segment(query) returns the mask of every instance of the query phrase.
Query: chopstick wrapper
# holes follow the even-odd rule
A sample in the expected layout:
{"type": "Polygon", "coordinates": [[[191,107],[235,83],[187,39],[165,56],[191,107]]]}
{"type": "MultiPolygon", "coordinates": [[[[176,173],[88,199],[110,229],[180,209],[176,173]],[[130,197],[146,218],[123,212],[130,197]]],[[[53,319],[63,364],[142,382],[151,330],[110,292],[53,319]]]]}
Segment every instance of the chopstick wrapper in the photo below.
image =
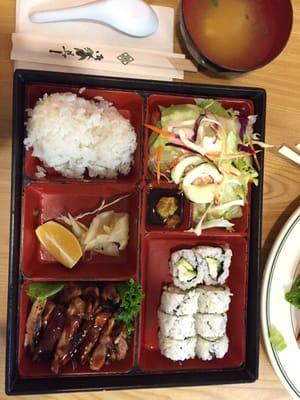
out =
{"type": "Polygon", "coordinates": [[[183,79],[184,75],[183,70],[195,70],[194,65],[181,54],[173,54],[174,9],[158,6],[152,6],[159,19],[159,28],[152,36],[144,38],[134,38],[114,30],[110,27],[100,24],[81,21],[40,24],[34,24],[30,21],[29,14],[34,11],[74,6],[87,2],[82,0],[54,0],[50,2],[46,0],[17,0],[16,17],[16,32],[13,36],[13,46],[11,56],[17,68],[28,68],[67,72],[74,72],[101,75],[164,80],[183,79]]]}
{"type": "Polygon", "coordinates": [[[126,49],[109,46],[100,46],[95,43],[88,43],[81,41],[74,41],[62,39],[55,39],[55,41],[48,38],[26,34],[19,34],[15,33],[12,37],[13,45],[11,56],[12,59],[22,61],[33,62],[41,64],[57,65],[61,66],[81,69],[86,68],[97,71],[101,70],[111,74],[120,73],[124,75],[128,72],[134,75],[144,74],[152,76],[154,79],[167,78],[171,78],[183,79],[183,69],[188,69],[193,70],[194,66],[190,61],[185,59],[179,54],[156,52],[130,48],[126,49]]]}

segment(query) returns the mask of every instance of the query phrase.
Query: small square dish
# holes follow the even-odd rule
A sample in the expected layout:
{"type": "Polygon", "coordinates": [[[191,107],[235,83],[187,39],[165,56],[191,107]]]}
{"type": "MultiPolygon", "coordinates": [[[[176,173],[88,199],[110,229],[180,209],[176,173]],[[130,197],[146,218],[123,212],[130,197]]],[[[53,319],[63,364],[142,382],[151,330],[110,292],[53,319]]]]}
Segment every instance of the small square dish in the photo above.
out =
{"type": "MultiPolygon", "coordinates": [[[[142,142],[143,108],[143,99],[138,93],[119,90],[115,91],[95,88],[88,88],[64,85],[51,85],[33,84],[26,87],[26,109],[33,109],[40,99],[50,99],[51,94],[59,93],[61,94],[68,93],[72,93],[83,99],[89,100],[93,100],[97,103],[102,99],[112,104],[125,119],[128,120],[135,131],[137,136],[137,146],[133,158],[133,165],[129,174],[123,175],[119,173],[117,180],[124,183],[135,183],[141,179],[141,152],[142,142]]],[[[29,179],[48,180],[61,180],[65,181],[67,178],[53,168],[48,166],[41,160],[33,155],[32,146],[26,150],[25,157],[25,174],[29,179]]],[[[90,177],[86,170],[84,174],[84,178],[90,181],[100,182],[98,181],[113,182],[117,179],[90,177]]],[[[70,111],[80,114],[80,110],[75,108],[70,111]]],[[[83,119],[88,123],[88,116],[83,113],[83,119]]],[[[59,118],[61,114],[53,112],[59,118]]],[[[103,112],[100,107],[98,112],[103,112]]],[[[62,105],[58,102],[58,108],[62,105]]],[[[91,124],[93,124],[91,115],[91,124]]],[[[26,118],[27,123],[28,125],[28,118],[26,118]]],[[[104,143],[108,143],[107,139],[104,143]]],[[[75,131],[77,126],[74,126],[75,131]]],[[[98,144],[95,141],[94,145],[98,144]]],[[[85,111],[87,113],[92,111],[85,111]]]]}
{"type": "MultiPolygon", "coordinates": [[[[247,242],[243,237],[236,237],[220,236],[212,238],[193,238],[181,235],[167,238],[160,234],[150,234],[144,237],[145,246],[142,257],[143,275],[143,282],[145,293],[145,299],[141,314],[142,334],[140,338],[139,364],[142,370],[149,371],[176,371],[194,369],[204,370],[209,369],[239,368],[245,361],[245,334],[246,320],[241,320],[240,316],[246,314],[247,278],[248,253],[247,242]],[[186,297],[197,295],[197,290],[208,290],[212,297],[219,298],[219,290],[229,287],[230,294],[227,315],[223,308],[219,316],[212,307],[215,300],[207,299],[212,302],[207,309],[200,308],[201,313],[197,310],[196,318],[209,318],[206,322],[208,326],[221,317],[225,317],[227,322],[225,333],[227,333],[229,345],[226,354],[222,357],[213,359],[209,361],[202,360],[196,357],[182,361],[174,361],[160,354],[166,350],[158,342],[158,328],[159,322],[158,313],[162,313],[166,322],[171,322],[176,315],[176,321],[170,333],[170,338],[174,333],[176,345],[180,346],[184,341],[178,340],[177,331],[179,324],[189,323],[190,318],[185,315],[188,311],[181,313],[179,304],[171,311],[172,304],[175,300],[168,295],[163,301],[162,290],[172,282],[170,261],[172,253],[186,249],[190,251],[199,246],[219,248],[223,247],[232,250],[232,257],[229,275],[222,286],[217,286],[214,290],[214,286],[197,285],[186,291],[182,301],[190,301],[186,297]]],[[[181,292],[172,285],[172,292],[177,293],[181,292]]],[[[166,328],[162,320],[160,324],[161,331],[166,328]]],[[[175,357],[178,350],[174,349],[175,353],[170,355],[175,357]]],[[[216,338],[210,338],[209,340],[212,344],[216,338]]],[[[200,332],[203,336],[203,330],[200,326],[200,332]]],[[[202,299],[198,299],[199,307],[202,299]]],[[[170,347],[173,343],[167,343],[170,347]]]]}
{"type": "MultiPolygon", "coordinates": [[[[28,278],[35,280],[109,280],[125,280],[135,275],[138,267],[138,248],[139,194],[129,185],[98,184],[62,183],[45,182],[28,184],[24,190],[23,215],[23,236],[20,271],[28,278]],[[60,221],[60,217],[71,214],[74,218],[80,214],[88,213],[98,208],[104,200],[106,204],[119,199],[122,199],[113,206],[114,212],[128,215],[129,227],[129,241],[124,250],[120,250],[119,255],[113,256],[86,251],[73,268],[66,268],[50,255],[44,246],[40,243],[36,234],[36,229],[49,221],[60,221]]],[[[80,218],[79,222],[84,224],[87,228],[91,226],[93,218],[102,211],[80,218]]],[[[108,207],[103,212],[111,211],[112,207],[108,207]]]]}
{"type": "MultiPolygon", "coordinates": [[[[231,145],[232,141],[222,139],[225,131],[238,130],[237,126],[244,124],[248,126],[248,118],[254,114],[254,106],[252,100],[237,98],[218,98],[217,103],[200,92],[197,96],[184,96],[169,94],[153,94],[148,97],[147,101],[146,124],[144,144],[144,153],[148,155],[144,160],[145,178],[151,186],[155,183],[167,186],[180,182],[179,187],[185,194],[185,202],[190,203],[191,213],[190,225],[184,229],[189,229],[199,221],[203,212],[203,205],[193,204],[189,200],[195,196],[195,189],[199,190],[199,185],[194,185],[192,180],[186,187],[182,178],[194,168],[196,173],[197,166],[201,167],[198,161],[192,161],[195,156],[205,150],[201,136],[206,132],[208,141],[204,144],[208,147],[207,156],[202,159],[202,163],[206,162],[215,167],[215,154],[220,152],[222,161],[222,154],[225,159],[232,155],[228,149],[231,145]],[[189,140],[182,143],[182,134],[189,140]],[[230,118],[223,119],[228,111],[230,118]],[[164,139],[171,140],[165,146],[164,139]],[[206,102],[205,106],[200,107],[202,101],[206,102]],[[203,126],[210,123],[209,127],[203,126]],[[218,143],[222,143],[219,149],[218,143]],[[173,137],[169,138],[171,132],[173,137]]],[[[234,228],[231,232],[246,234],[249,227],[249,213],[250,191],[249,189],[248,200],[243,206],[243,212],[232,218],[234,228]]],[[[223,229],[211,228],[202,232],[202,235],[219,235],[223,229]]],[[[238,171],[230,172],[225,178],[229,181],[238,171]]],[[[194,182],[203,178],[199,170],[199,175],[193,178],[194,182]]],[[[223,172],[219,163],[215,172],[223,172]]],[[[209,174],[204,179],[213,180],[209,174]]],[[[240,136],[242,135],[240,127],[240,136]]]]}
{"type": "Polygon", "coordinates": [[[19,340],[18,357],[19,373],[22,378],[40,379],[45,377],[58,378],[70,376],[124,374],[133,369],[134,363],[135,335],[127,338],[122,323],[118,320],[116,303],[117,295],[114,283],[96,282],[98,283],[84,282],[77,283],[71,282],[53,282],[48,285],[62,285],[62,290],[40,303],[41,312],[40,323],[37,317],[40,312],[35,301],[28,296],[34,291],[30,287],[34,282],[28,281],[20,287],[20,303],[19,340]],[[115,299],[107,299],[107,293],[115,295],[115,299]],[[35,330],[35,339],[32,341],[32,325],[35,330]],[[57,334],[59,329],[63,330],[61,336],[57,334]],[[38,343],[34,342],[39,335],[38,343]],[[59,321],[65,321],[64,325],[59,321]],[[36,330],[40,330],[37,336],[36,330]],[[70,358],[71,353],[75,354],[70,358]]]}

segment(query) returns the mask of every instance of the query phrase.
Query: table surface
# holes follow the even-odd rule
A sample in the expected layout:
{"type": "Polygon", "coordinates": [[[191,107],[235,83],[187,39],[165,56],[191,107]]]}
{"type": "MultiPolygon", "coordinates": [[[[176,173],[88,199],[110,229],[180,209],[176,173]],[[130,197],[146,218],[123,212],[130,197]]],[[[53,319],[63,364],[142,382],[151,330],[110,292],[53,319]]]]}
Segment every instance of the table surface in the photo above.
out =
{"type": "MultiPolygon", "coordinates": [[[[229,79],[213,78],[201,73],[186,73],[185,81],[192,83],[204,83],[264,87],[267,92],[267,116],[266,141],[275,145],[285,143],[292,146],[300,142],[300,80],[299,76],[300,66],[300,1],[294,0],[294,21],[293,30],[288,45],[278,58],[269,65],[256,71],[229,79]]],[[[1,227],[0,254],[0,291],[1,295],[0,310],[0,399],[5,398],[4,389],[5,361],[6,309],[9,239],[10,197],[11,127],[12,87],[13,64],[10,60],[11,34],[14,30],[15,0],[1,0],[0,25],[0,127],[1,131],[0,142],[0,215],[1,227]]],[[[158,399],[177,399],[192,400],[201,397],[201,399],[231,399],[235,397],[241,400],[253,398],[262,399],[289,399],[288,395],[275,374],[266,355],[264,348],[261,345],[259,378],[254,384],[165,389],[153,389],[106,392],[79,393],[42,396],[48,399],[115,399],[149,399],[154,397],[158,399]]],[[[266,152],[265,157],[263,230],[263,260],[265,261],[272,244],[282,225],[299,203],[300,169],[271,152],[266,152]]],[[[179,0],[153,0],[148,3],[169,6],[178,9],[179,0]]],[[[175,32],[175,50],[179,52],[183,51],[179,40],[175,32]]],[[[34,396],[20,396],[28,399],[34,396]]]]}

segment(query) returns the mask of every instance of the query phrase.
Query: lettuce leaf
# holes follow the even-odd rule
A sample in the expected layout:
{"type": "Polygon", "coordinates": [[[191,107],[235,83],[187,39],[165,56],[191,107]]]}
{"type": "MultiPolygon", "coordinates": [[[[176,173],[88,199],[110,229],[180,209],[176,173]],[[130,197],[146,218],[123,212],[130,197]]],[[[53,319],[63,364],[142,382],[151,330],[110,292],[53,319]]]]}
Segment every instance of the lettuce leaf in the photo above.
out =
{"type": "Polygon", "coordinates": [[[221,103],[212,99],[196,99],[196,102],[199,107],[204,110],[206,110],[218,116],[229,118],[231,117],[230,113],[221,105],[221,103]]]}
{"type": "MultiPolygon", "coordinates": [[[[167,140],[160,136],[154,133],[152,133],[149,139],[149,152],[150,158],[154,156],[156,150],[161,146],[163,146],[163,151],[161,155],[160,166],[161,171],[163,172],[167,170],[171,162],[185,152],[183,149],[170,145],[166,146],[167,140]]],[[[150,160],[148,167],[153,174],[155,171],[155,166],[154,162],[150,160]]]]}
{"type": "Polygon", "coordinates": [[[237,148],[239,141],[240,143],[239,139],[234,131],[231,130],[227,135],[226,144],[226,152],[229,153],[235,153],[237,152],[237,148]]]}
{"type": "MultiPolygon", "coordinates": [[[[210,211],[206,215],[204,222],[208,222],[214,220],[228,220],[228,221],[232,219],[241,217],[243,212],[241,205],[234,204],[235,201],[227,203],[220,206],[212,207],[210,211]]],[[[194,221],[197,222],[199,221],[206,210],[207,206],[206,204],[194,204],[194,221]]]]}
{"type": "Polygon", "coordinates": [[[160,106],[161,116],[161,125],[163,129],[167,130],[169,126],[173,126],[181,123],[182,122],[192,120],[196,121],[201,112],[201,108],[194,104],[179,104],[177,105],[173,105],[169,107],[164,107],[160,106]]]}
{"type": "Polygon", "coordinates": [[[270,327],[269,336],[270,341],[274,348],[279,352],[279,351],[283,351],[286,347],[287,349],[287,345],[283,336],[276,326],[275,325],[271,325],[270,327]]]}
{"type": "Polygon", "coordinates": [[[63,289],[64,285],[63,283],[52,283],[38,282],[34,282],[36,283],[32,283],[28,286],[27,293],[27,294],[33,302],[35,300],[43,301],[47,299],[49,297],[53,296],[63,289]]]}
{"type": "Polygon", "coordinates": [[[233,165],[241,172],[241,178],[242,180],[244,185],[248,185],[249,182],[253,182],[257,187],[258,183],[258,173],[254,168],[249,157],[240,157],[242,158],[238,158],[233,161],[233,165]]]}

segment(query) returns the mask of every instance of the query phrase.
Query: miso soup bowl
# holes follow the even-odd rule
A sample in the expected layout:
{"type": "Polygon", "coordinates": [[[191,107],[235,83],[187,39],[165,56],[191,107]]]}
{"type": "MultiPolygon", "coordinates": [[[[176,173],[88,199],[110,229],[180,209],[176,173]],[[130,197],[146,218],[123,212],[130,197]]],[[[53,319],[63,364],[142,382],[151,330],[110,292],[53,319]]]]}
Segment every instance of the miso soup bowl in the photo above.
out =
{"type": "MultiPolygon", "coordinates": [[[[220,73],[238,73],[247,72],[261,67],[269,63],[281,53],[288,41],[292,29],[293,15],[292,5],[290,0],[231,0],[231,2],[239,2],[238,6],[247,5],[251,11],[251,16],[246,12],[238,18],[244,18],[249,21],[236,20],[236,15],[231,17],[229,13],[223,13],[228,0],[182,0],[180,12],[180,29],[184,42],[189,53],[199,66],[210,71],[220,73]],[[212,13],[216,7],[223,7],[218,11],[222,11],[222,18],[228,18],[228,23],[233,24],[248,22],[252,24],[251,29],[248,29],[247,38],[243,44],[244,51],[237,61],[229,56],[225,61],[226,56],[223,55],[223,60],[218,56],[220,43],[216,43],[217,36],[208,48],[208,42],[206,38],[209,33],[207,26],[211,25],[215,29],[213,23],[212,13]],[[201,24],[205,24],[207,30],[202,32],[201,24]]],[[[233,40],[232,47],[237,44],[233,40]]],[[[219,35],[224,35],[221,29],[219,35]]]]}

